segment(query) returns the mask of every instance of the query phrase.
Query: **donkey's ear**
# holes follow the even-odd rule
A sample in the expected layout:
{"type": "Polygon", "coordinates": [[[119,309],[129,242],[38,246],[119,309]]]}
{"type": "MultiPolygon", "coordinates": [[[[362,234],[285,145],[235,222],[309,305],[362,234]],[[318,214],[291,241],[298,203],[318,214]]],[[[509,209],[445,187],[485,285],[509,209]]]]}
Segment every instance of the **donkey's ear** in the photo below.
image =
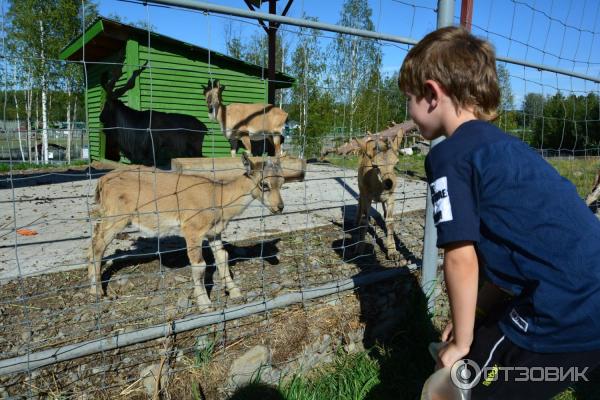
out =
{"type": "Polygon", "coordinates": [[[100,81],[101,87],[106,91],[107,91],[108,75],[107,71],[105,71],[101,74],[100,81]]]}
{"type": "Polygon", "coordinates": [[[360,151],[366,154],[367,150],[367,138],[362,138],[358,139],[354,139],[360,151]]]}
{"type": "Polygon", "coordinates": [[[226,86],[224,85],[220,85],[219,83],[218,89],[219,87],[219,92],[221,92],[221,93],[225,90],[226,86]]]}
{"type": "Polygon", "coordinates": [[[209,88],[207,86],[203,85],[201,85],[203,90],[203,94],[206,94],[209,90],[209,88]]]}
{"type": "Polygon", "coordinates": [[[400,149],[403,138],[403,133],[401,129],[396,136],[389,140],[391,145],[392,150],[396,153],[398,153],[399,149],[400,149]]]}

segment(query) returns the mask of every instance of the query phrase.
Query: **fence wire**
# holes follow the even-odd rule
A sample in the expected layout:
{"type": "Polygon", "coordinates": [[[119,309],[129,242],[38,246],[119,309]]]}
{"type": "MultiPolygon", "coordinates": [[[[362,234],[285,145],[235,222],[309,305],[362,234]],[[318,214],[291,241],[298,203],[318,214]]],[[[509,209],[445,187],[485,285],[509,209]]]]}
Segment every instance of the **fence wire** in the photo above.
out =
{"type": "MultiPolygon", "coordinates": [[[[419,309],[416,299],[429,295],[419,289],[425,220],[426,186],[423,163],[430,146],[416,131],[403,135],[397,162],[379,165],[395,175],[393,249],[388,247],[385,210],[380,202],[369,206],[370,217],[358,224],[360,190],[356,174],[360,160],[356,153],[322,155],[356,138],[381,131],[407,118],[406,101],[396,87],[397,71],[411,45],[290,25],[279,25],[281,71],[295,78],[295,85],[278,90],[275,104],[288,113],[280,171],[263,149],[272,146],[266,137],[257,140],[249,168],[242,163],[241,150],[230,158],[230,146],[204,95],[221,83],[223,104],[265,102],[268,84],[289,85],[285,77],[268,81],[265,42],[259,42],[254,53],[232,55],[234,39],[265,36],[261,22],[226,15],[127,1],[141,12],[145,28],[123,27],[126,32],[142,32],[144,36],[118,44],[125,50],[98,58],[90,46],[83,47],[80,60],[59,60],[57,54],[40,57],[15,54],[2,45],[3,111],[0,190],[0,349],[0,395],[17,397],[176,398],[226,398],[236,386],[251,380],[259,368],[262,379],[275,384],[333,358],[340,348],[352,352],[371,345],[411,319],[419,309]],[[29,78],[25,66],[34,59],[55,68],[79,64],[84,75],[78,93],[83,102],[82,121],[50,121],[55,126],[42,126],[38,105],[42,95],[29,78]],[[203,27],[201,48],[182,52],[165,46],[157,24],[166,13],[174,13],[203,27]],[[93,285],[87,266],[100,260],[89,250],[102,234],[119,224],[102,259],[101,286],[93,285]],[[202,159],[171,145],[176,134],[192,147],[194,138],[203,137],[202,159]],[[245,33],[230,39],[229,48],[220,51],[223,24],[231,24],[245,33]],[[114,205],[100,214],[95,188],[104,176],[100,200],[114,205]],[[49,144],[47,164],[43,165],[42,135],[49,144]],[[142,169],[128,164],[134,156],[147,163],[142,169]],[[133,77],[131,88],[110,98],[133,77]],[[101,116],[110,104],[116,119],[101,116]],[[334,53],[346,50],[348,55],[331,62],[334,53]],[[182,231],[177,226],[188,220],[197,221],[182,231]],[[228,266],[232,280],[218,269],[228,266]],[[223,234],[210,235],[225,223],[223,234]],[[277,209],[279,193],[284,210],[277,209]]],[[[531,145],[575,185],[583,198],[591,193],[600,165],[600,101],[597,81],[531,68],[522,63],[543,65],[598,78],[598,4],[575,2],[565,11],[554,2],[504,0],[475,3],[472,31],[492,41],[500,59],[514,59],[524,63],[499,62],[503,104],[497,125],[531,145]]],[[[375,23],[351,26],[417,40],[436,26],[436,1],[370,1],[375,23]],[[403,24],[391,23],[385,15],[400,15],[403,24]]],[[[312,3],[295,2],[288,13],[311,22],[312,3]]],[[[442,318],[448,313],[443,296],[436,300],[436,316],[442,318]]],[[[86,3],[82,1],[81,36],[92,34],[84,24],[86,3]]],[[[7,4],[3,4],[3,38],[7,37],[7,4]]],[[[254,116],[267,116],[268,108],[257,108],[254,116]]]]}

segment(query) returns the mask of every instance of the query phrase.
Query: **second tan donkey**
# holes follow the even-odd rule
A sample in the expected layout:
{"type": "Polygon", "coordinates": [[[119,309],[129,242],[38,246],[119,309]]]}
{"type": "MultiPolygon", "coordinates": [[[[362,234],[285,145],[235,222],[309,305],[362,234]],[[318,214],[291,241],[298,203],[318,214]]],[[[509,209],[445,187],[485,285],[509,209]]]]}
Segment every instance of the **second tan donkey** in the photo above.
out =
{"type": "Polygon", "coordinates": [[[322,152],[323,157],[329,153],[334,152],[340,155],[346,155],[354,152],[358,153],[358,172],[359,200],[356,218],[356,224],[358,228],[358,241],[354,253],[358,255],[364,253],[366,232],[369,226],[369,212],[372,202],[379,202],[383,204],[386,232],[386,254],[389,259],[397,260],[401,257],[396,247],[394,236],[394,216],[395,192],[397,181],[395,167],[399,160],[398,155],[404,133],[415,130],[416,126],[413,121],[407,121],[400,124],[394,124],[388,128],[376,134],[371,134],[359,139],[354,139],[334,149],[327,149],[322,152]]]}
{"type": "Polygon", "coordinates": [[[282,156],[281,143],[281,137],[288,114],[280,108],[270,104],[257,103],[253,104],[234,103],[227,105],[223,104],[222,94],[226,87],[217,80],[209,81],[207,86],[203,86],[203,90],[207,104],[209,118],[218,122],[224,135],[231,144],[231,156],[234,157],[237,151],[238,139],[242,141],[246,151],[251,152],[251,141],[261,141],[267,139],[272,143],[275,150],[275,156],[282,156]]]}
{"type": "Polygon", "coordinates": [[[241,293],[231,277],[228,265],[228,254],[221,241],[221,234],[231,219],[242,213],[253,200],[257,199],[273,213],[281,213],[284,206],[280,193],[284,180],[279,159],[253,163],[244,153],[242,157],[245,173],[229,183],[216,182],[200,176],[188,175],[139,167],[113,171],[99,179],[96,192],[100,221],[94,226],[88,271],[92,294],[104,295],[101,280],[101,263],[105,250],[115,236],[129,224],[138,227],[142,233],[152,237],[180,234],[185,239],[194,285],[194,293],[201,311],[209,311],[211,303],[204,286],[204,278],[206,266],[202,253],[202,242],[206,237],[213,252],[220,277],[231,298],[241,297],[241,293]]]}

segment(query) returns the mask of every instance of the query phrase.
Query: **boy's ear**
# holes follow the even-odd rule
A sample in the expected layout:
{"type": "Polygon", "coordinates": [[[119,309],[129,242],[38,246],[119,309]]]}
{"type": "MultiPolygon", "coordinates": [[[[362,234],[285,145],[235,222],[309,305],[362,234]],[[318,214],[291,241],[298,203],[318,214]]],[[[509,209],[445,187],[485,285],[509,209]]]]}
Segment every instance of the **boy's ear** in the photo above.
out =
{"type": "Polygon", "coordinates": [[[445,93],[441,85],[437,81],[433,80],[425,80],[425,86],[426,92],[425,99],[433,106],[437,105],[440,100],[441,96],[445,94],[445,93]]]}

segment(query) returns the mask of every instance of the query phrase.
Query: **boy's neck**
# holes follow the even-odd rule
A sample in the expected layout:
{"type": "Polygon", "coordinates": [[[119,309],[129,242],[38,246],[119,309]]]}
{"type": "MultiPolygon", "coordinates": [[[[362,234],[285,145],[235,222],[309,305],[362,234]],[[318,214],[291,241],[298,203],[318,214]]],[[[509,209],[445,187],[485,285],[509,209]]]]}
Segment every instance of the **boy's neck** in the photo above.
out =
{"type": "Polygon", "coordinates": [[[458,116],[455,113],[455,118],[451,119],[446,126],[446,132],[448,132],[447,136],[449,137],[453,135],[459,127],[466,122],[475,120],[478,118],[471,112],[466,112],[462,111],[458,116]]]}
{"type": "Polygon", "coordinates": [[[459,126],[466,122],[478,119],[472,110],[467,108],[459,108],[458,111],[453,108],[448,110],[447,114],[444,119],[443,124],[446,134],[445,136],[449,137],[452,136],[459,126]]]}

